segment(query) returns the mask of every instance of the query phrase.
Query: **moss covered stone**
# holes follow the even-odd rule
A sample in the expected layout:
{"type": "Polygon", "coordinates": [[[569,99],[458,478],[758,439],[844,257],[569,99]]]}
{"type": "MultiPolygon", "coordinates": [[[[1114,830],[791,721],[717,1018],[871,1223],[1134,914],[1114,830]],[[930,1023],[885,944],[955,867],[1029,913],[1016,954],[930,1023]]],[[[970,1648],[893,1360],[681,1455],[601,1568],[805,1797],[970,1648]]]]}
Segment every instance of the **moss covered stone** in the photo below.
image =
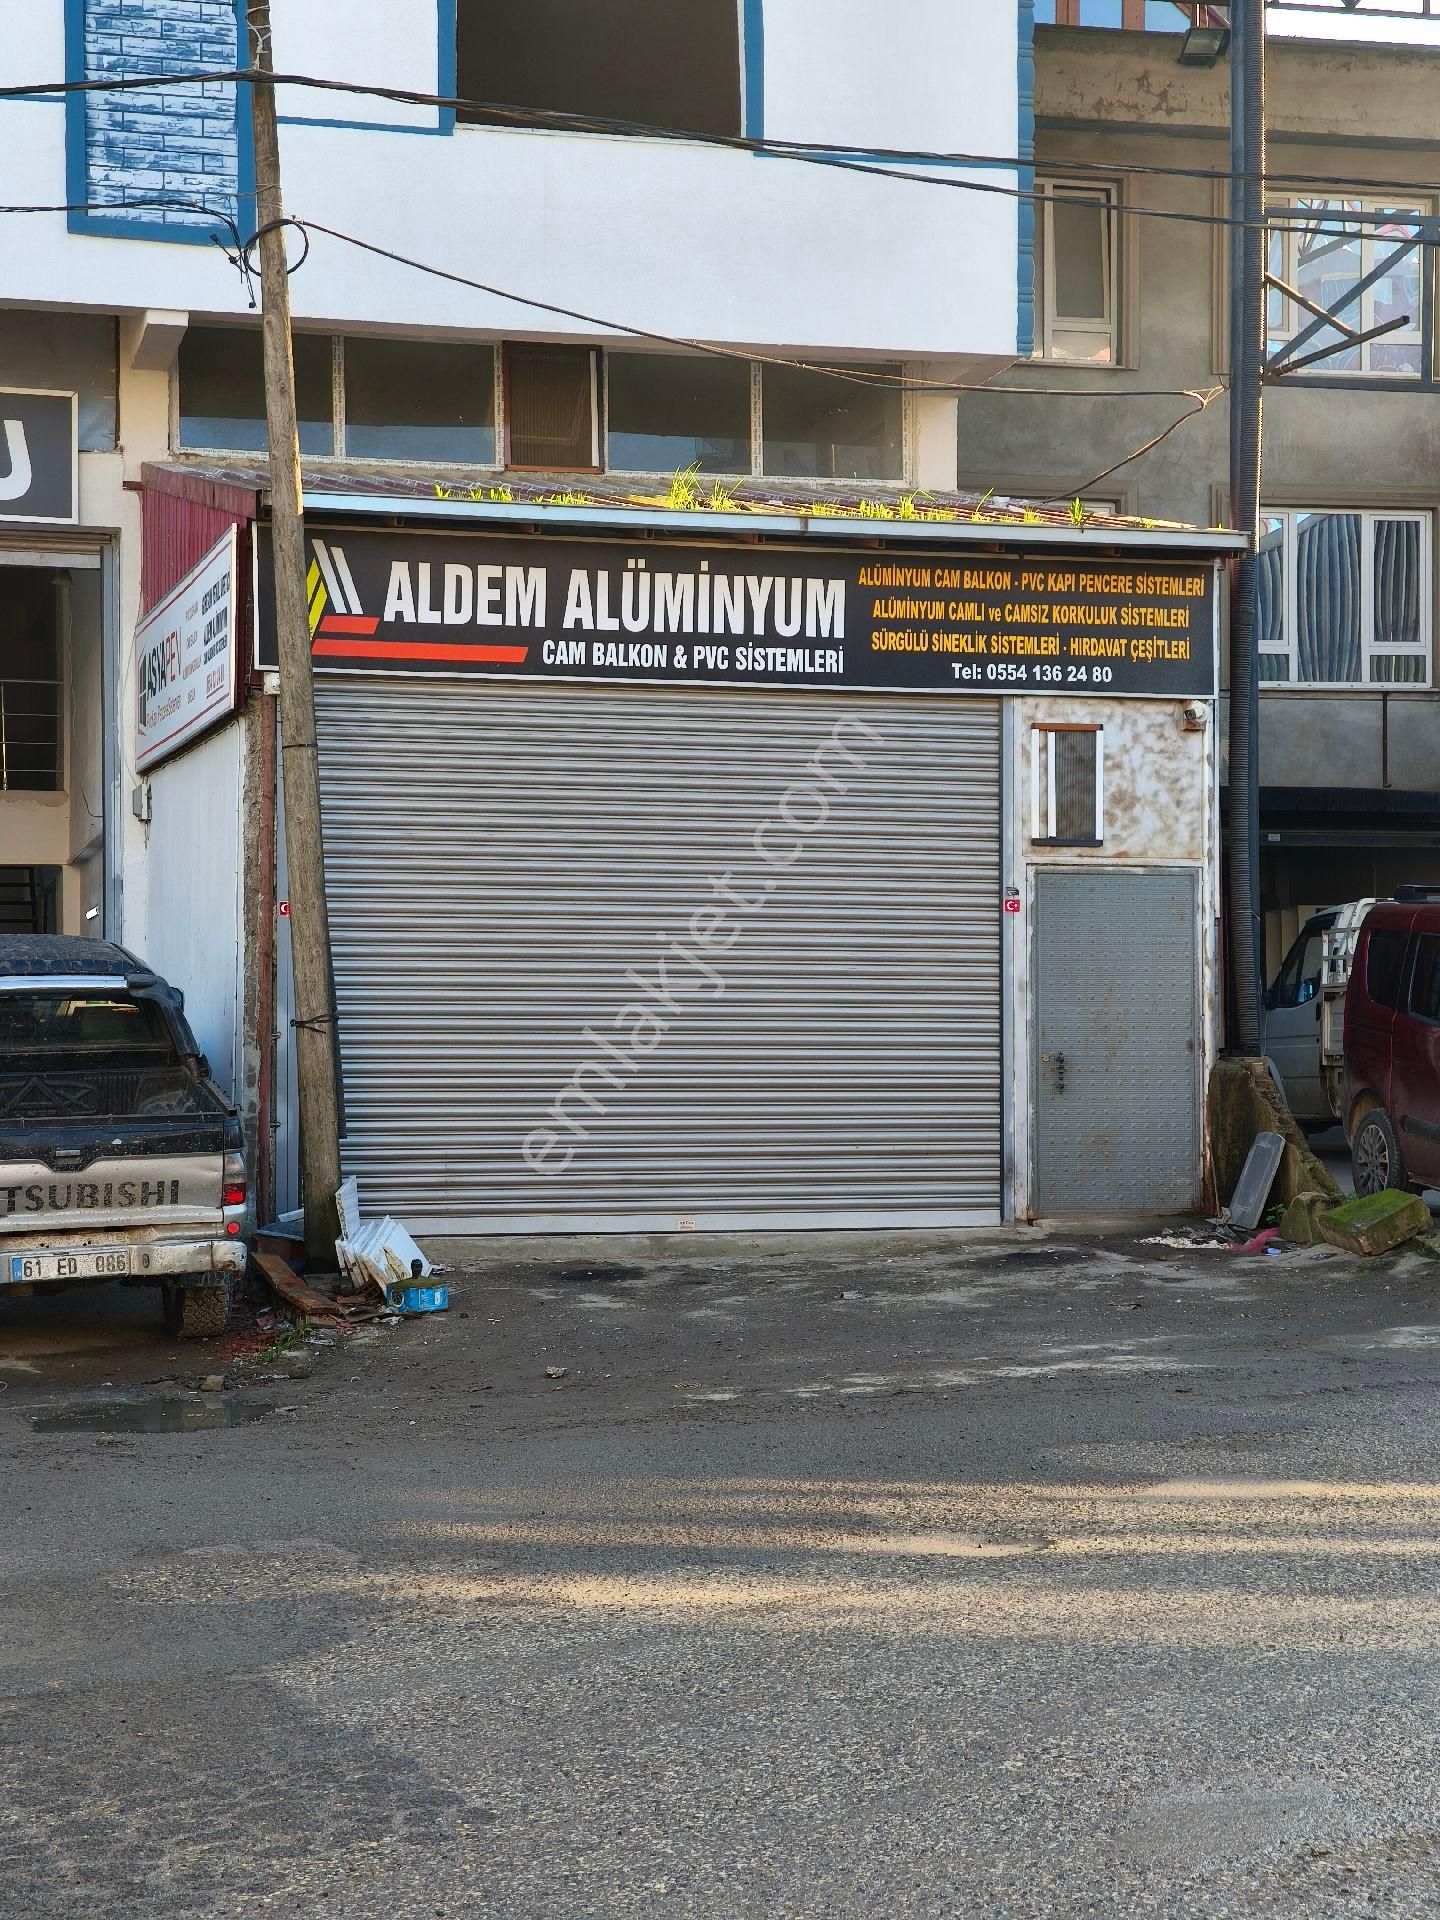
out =
{"type": "Polygon", "coordinates": [[[1383,1253],[1430,1229],[1429,1209],[1419,1196],[1397,1190],[1388,1189],[1378,1194],[1353,1199],[1325,1214],[1320,1224],[1321,1235],[1329,1244],[1358,1255],[1369,1256],[1383,1253]]]}

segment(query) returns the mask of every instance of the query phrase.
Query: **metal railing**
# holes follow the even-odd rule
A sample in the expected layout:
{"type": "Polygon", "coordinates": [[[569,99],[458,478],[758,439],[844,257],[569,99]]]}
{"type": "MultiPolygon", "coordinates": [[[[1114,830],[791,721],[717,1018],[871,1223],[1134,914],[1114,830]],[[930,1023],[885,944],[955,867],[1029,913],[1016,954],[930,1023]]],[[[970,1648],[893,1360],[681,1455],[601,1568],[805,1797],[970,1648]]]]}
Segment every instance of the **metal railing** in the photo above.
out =
{"type": "Polygon", "coordinates": [[[0,680],[0,791],[56,791],[60,785],[60,680],[7,678],[0,680]],[[51,689],[53,697],[48,704],[34,689],[51,689]]]}

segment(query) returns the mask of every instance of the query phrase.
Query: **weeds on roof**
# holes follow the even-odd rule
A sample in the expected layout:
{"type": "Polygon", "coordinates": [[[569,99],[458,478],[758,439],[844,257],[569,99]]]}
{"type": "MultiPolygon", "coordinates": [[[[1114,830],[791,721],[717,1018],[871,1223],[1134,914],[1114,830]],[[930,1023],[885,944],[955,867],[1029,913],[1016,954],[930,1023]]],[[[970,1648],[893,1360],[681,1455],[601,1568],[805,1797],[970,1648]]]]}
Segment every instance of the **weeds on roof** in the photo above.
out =
{"type": "Polygon", "coordinates": [[[463,500],[471,502],[513,503],[513,490],[507,485],[483,486],[474,486],[467,488],[453,488],[440,483],[434,483],[435,498],[443,500],[463,500]]]}
{"type": "MultiPolygon", "coordinates": [[[[822,498],[807,501],[743,497],[741,490],[745,483],[702,478],[698,462],[673,474],[665,492],[633,492],[618,496],[599,496],[578,488],[538,493],[534,502],[543,507],[573,508],[620,504],[641,508],[657,508],[675,513],[758,514],[789,512],[814,520],[853,519],[859,521],[1043,525],[1046,517],[1034,506],[999,501],[987,511],[995,492],[993,485],[970,507],[944,504],[922,489],[894,498],[863,498],[853,502],[822,498]]],[[[503,483],[460,488],[436,482],[433,489],[436,499],[513,504],[516,497],[511,485],[503,483]]],[[[1066,505],[1069,524],[1084,528],[1095,518],[1078,496],[1066,505]]],[[[1146,519],[1141,524],[1149,530],[1160,523],[1146,519]]]]}
{"type": "Polygon", "coordinates": [[[702,487],[699,478],[700,468],[698,462],[672,474],[669,491],[664,503],[669,510],[682,512],[699,510],[705,505],[702,487]]]}

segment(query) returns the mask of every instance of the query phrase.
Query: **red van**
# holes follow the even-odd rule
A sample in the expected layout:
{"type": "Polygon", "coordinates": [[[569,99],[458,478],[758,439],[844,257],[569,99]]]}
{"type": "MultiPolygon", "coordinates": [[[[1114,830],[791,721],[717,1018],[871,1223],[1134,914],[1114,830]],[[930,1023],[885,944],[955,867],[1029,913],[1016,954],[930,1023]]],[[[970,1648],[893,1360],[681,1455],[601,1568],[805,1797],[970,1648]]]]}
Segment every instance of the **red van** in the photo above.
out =
{"type": "Polygon", "coordinates": [[[1351,1149],[1356,1193],[1371,1194],[1388,1187],[1421,1191],[1440,1186],[1440,891],[1416,888],[1399,888],[1396,899],[1372,907],[1361,928],[1345,1002],[1342,1112],[1351,1149]]]}

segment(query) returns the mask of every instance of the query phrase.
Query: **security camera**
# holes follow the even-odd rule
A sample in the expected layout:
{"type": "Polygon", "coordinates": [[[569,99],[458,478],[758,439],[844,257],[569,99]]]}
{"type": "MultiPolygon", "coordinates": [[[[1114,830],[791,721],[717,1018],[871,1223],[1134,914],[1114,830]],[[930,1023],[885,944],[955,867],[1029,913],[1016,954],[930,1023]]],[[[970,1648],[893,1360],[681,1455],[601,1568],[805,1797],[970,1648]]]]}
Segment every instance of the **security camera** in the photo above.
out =
{"type": "Polygon", "coordinates": [[[1191,701],[1182,705],[1181,714],[1183,730],[1191,732],[1204,732],[1208,723],[1208,708],[1205,702],[1191,701]]]}

